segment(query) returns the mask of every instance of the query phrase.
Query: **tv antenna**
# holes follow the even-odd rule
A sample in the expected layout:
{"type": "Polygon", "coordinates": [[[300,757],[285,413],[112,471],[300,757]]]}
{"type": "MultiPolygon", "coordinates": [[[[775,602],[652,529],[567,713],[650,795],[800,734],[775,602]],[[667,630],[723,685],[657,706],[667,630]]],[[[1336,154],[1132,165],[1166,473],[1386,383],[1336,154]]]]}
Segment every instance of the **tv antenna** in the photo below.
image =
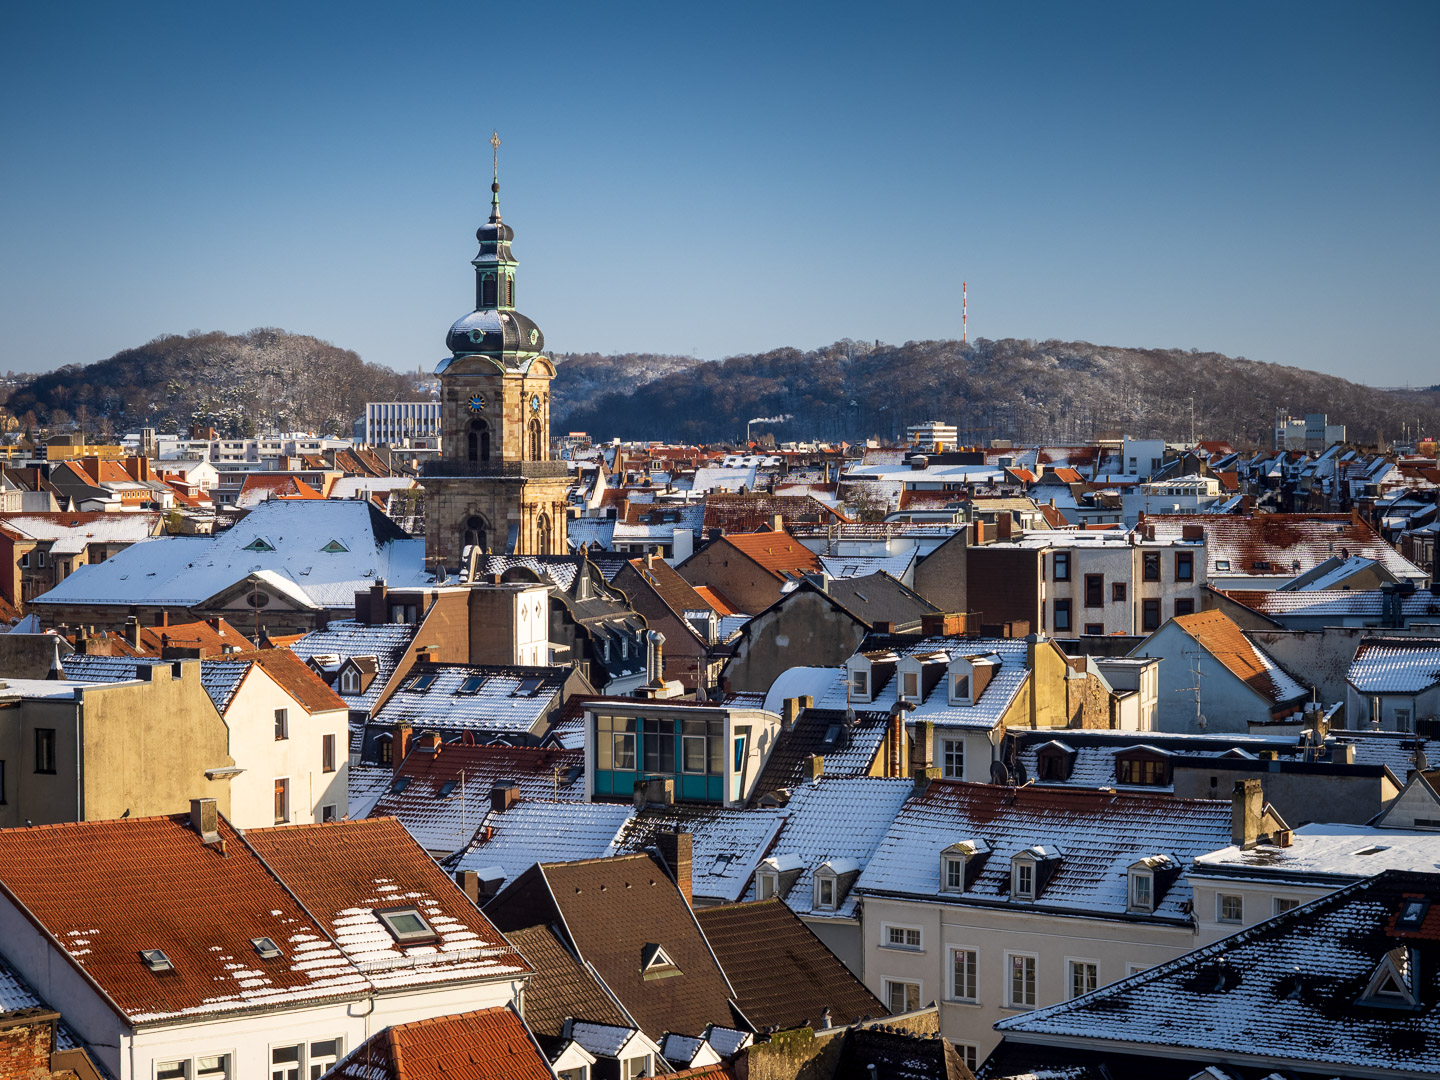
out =
{"type": "Polygon", "coordinates": [[[962,282],[962,343],[968,343],[968,282],[962,282]]]}
{"type": "Polygon", "coordinates": [[[1193,695],[1195,710],[1195,722],[1196,730],[1203,733],[1206,729],[1208,722],[1202,711],[1201,690],[1201,680],[1207,676],[1201,669],[1202,650],[1197,642],[1194,658],[1194,662],[1191,670],[1194,677],[1194,687],[1181,687],[1174,690],[1175,693],[1187,693],[1193,695]]]}

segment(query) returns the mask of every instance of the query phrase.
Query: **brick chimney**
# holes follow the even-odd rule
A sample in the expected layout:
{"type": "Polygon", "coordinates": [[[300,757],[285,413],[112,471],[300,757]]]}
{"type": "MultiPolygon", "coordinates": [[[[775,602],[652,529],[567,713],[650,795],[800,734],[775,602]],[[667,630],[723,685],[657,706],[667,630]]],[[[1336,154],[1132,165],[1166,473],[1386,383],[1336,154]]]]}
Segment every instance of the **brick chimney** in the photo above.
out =
{"type": "Polygon", "coordinates": [[[784,532],[784,520],[783,515],[776,514],[771,516],[770,523],[770,529],[774,532],[784,532]]]}
{"type": "Polygon", "coordinates": [[[1235,782],[1232,795],[1232,843],[1243,848],[1253,848],[1258,841],[1263,810],[1263,789],[1260,779],[1246,779],[1235,782]]]}
{"type": "Polygon", "coordinates": [[[504,813],[520,799],[518,783],[512,782],[494,785],[490,792],[491,810],[498,813],[504,813]]]}
{"type": "Polygon", "coordinates": [[[379,579],[371,585],[369,592],[370,601],[368,622],[373,625],[383,624],[388,621],[385,608],[388,591],[385,579],[379,579]]]}
{"type": "Polygon", "coordinates": [[[813,706],[813,698],[809,696],[803,696],[784,699],[782,706],[782,731],[790,731],[794,726],[800,713],[813,706]]]}
{"type": "Polygon", "coordinates": [[[392,767],[396,773],[409,752],[412,739],[413,730],[409,724],[396,724],[394,728],[392,748],[392,767]]]}
{"type": "Polygon", "coordinates": [[[692,886],[692,835],[687,832],[666,831],[658,834],[656,844],[667,871],[670,875],[688,904],[693,903],[692,886]]]}
{"type": "Polygon", "coordinates": [[[1012,528],[1013,522],[1011,514],[1007,511],[1001,511],[997,513],[996,522],[996,539],[999,541],[1009,541],[1012,537],[1012,528]]]}
{"type": "Polygon", "coordinates": [[[910,740],[910,776],[918,776],[933,766],[934,736],[934,721],[920,720],[914,722],[910,740]]]}
{"type": "Polygon", "coordinates": [[[140,626],[138,617],[134,616],[128,616],[125,622],[126,637],[132,647],[138,649],[140,646],[140,626]]]}

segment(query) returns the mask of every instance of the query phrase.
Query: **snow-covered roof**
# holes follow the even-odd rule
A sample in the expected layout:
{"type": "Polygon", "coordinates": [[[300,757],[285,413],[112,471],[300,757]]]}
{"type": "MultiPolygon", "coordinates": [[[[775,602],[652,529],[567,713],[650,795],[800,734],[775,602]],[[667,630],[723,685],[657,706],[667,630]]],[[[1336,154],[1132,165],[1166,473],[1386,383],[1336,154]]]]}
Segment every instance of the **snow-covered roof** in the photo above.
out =
{"type": "Polygon", "coordinates": [[[467,848],[444,863],[451,871],[497,866],[503,868],[506,881],[511,881],[536,863],[570,861],[603,857],[608,853],[620,829],[636,813],[632,804],[554,802],[523,799],[503,812],[489,811],[483,819],[477,817],[477,826],[483,826],[467,848]]]}
{"type": "MultiPolygon", "coordinates": [[[[975,878],[953,902],[1006,904],[1107,915],[1124,915],[1127,911],[1128,868],[1139,859],[1166,854],[1184,863],[1229,841],[1231,830],[1230,803],[1151,795],[938,781],[905,803],[857,883],[857,892],[930,898],[941,897],[942,851],[959,840],[982,838],[992,849],[975,878]],[[1059,858],[1056,867],[1034,901],[1009,900],[1011,857],[1029,850],[1039,858],[1059,858]]],[[[1159,897],[1152,917],[1184,920],[1191,890],[1182,878],[1159,897]]]]}
{"type": "Polygon", "coordinates": [[[403,722],[417,729],[432,728],[445,731],[481,731],[499,734],[520,734],[531,732],[554,706],[569,673],[569,668],[539,667],[509,667],[449,664],[416,664],[373,718],[371,723],[387,727],[403,722]]]}
{"type": "Polygon", "coordinates": [[[32,603],[38,604],[199,606],[255,574],[264,574],[271,584],[291,597],[303,597],[306,604],[334,610],[353,608],[355,594],[384,578],[392,588],[424,584],[429,578],[424,563],[424,541],[410,538],[365,500],[278,500],[263,503],[232,527],[213,537],[171,536],[134,543],[103,563],[85,565],[32,603]]]}
{"type": "MultiPolygon", "coordinates": [[[[849,858],[863,866],[884,836],[914,787],[911,780],[870,777],[823,778],[794,790],[786,807],[787,819],[770,853],[774,858],[797,858],[803,869],[784,900],[796,914],[843,918],[853,917],[858,897],[853,889],[843,897],[835,910],[815,909],[813,874],[826,861],[849,858]]],[[[746,896],[755,899],[753,886],[746,896]]]]}
{"type": "Polygon", "coordinates": [[[1366,640],[1361,643],[1347,673],[1348,682],[1361,694],[1410,694],[1419,693],[1440,683],[1440,638],[1391,638],[1366,640]]]}
{"type": "Polygon", "coordinates": [[[1227,846],[1195,859],[1195,871],[1215,871],[1230,876],[1316,880],[1328,883],[1355,880],[1393,869],[1429,873],[1440,870],[1440,831],[1414,831],[1347,824],[1309,824],[1294,830],[1287,848],[1265,843],[1249,848],[1227,846]]]}
{"type": "Polygon", "coordinates": [[[759,864],[788,816],[784,810],[758,809],[743,810],[678,805],[670,807],[648,807],[623,823],[608,854],[615,855],[638,851],[654,844],[656,835],[663,831],[686,831],[692,835],[692,894],[708,901],[737,902],[743,897],[759,864]]]}
{"type": "Polygon", "coordinates": [[[880,556],[819,556],[822,569],[832,578],[859,578],[883,571],[899,581],[910,571],[918,550],[913,548],[903,554],[880,556]]]}
{"type": "Polygon", "coordinates": [[[377,703],[384,688],[409,649],[419,629],[419,624],[401,624],[389,623],[367,624],[351,620],[335,620],[290,644],[289,649],[306,662],[318,657],[334,658],[336,668],[346,658],[372,657],[376,666],[375,676],[362,693],[345,694],[338,678],[330,685],[353,710],[369,711],[377,703]]]}

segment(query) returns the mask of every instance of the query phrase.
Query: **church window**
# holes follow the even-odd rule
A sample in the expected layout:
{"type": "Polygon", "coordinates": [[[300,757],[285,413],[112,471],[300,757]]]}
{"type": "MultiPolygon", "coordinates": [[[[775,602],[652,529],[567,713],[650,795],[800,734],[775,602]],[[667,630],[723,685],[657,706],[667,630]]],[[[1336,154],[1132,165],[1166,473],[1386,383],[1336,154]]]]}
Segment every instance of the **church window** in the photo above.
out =
{"type": "Polygon", "coordinates": [[[478,515],[474,515],[466,519],[462,543],[462,548],[469,546],[477,547],[483,552],[486,548],[487,532],[484,519],[478,515]]]}
{"type": "Polygon", "coordinates": [[[485,275],[481,281],[481,308],[491,308],[497,306],[497,285],[494,275],[485,275]]]}
{"type": "Polygon", "coordinates": [[[514,280],[513,276],[507,276],[506,283],[506,302],[505,306],[510,307],[514,307],[514,280]]]}
{"type": "Polygon", "coordinates": [[[543,446],[542,427],[538,419],[530,421],[529,428],[529,456],[531,460],[538,461],[543,459],[543,446]]]}
{"type": "Polygon", "coordinates": [[[550,519],[547,514],[542,513],[537,517],[536,529],[537,550],[539,554],[551,554],[551,528],[550,519]]]}
{"type": "Polygon", "coordinates": [[[473,420],[470,425],[468,436],[468,459],[472,462],[487,462],[490,457],[490,435],[488,425],[482,420],[473,420]]]}

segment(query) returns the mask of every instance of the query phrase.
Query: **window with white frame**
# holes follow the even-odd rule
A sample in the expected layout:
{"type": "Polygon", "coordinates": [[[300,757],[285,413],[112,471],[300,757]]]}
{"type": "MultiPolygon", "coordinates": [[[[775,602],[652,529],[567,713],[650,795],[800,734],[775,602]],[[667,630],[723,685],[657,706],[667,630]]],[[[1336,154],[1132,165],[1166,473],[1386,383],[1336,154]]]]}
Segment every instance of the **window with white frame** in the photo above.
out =
{"type": "Polygon", "coordinates": [[[1217,894],[1217,921],[1227,923],[1239,923],[1243,921],[1244,913],[1243,897],[1236,894],[1217,894]]]}
{"type": "Polygon", "coordinates": [[[884,928],[883,946],[887,948],[917,951],[922,950],[922,936],[921,929],[917,927],[894,925],[887,924],[884,928]]]}
{"type": "Polygon", "coordinates": [[[1396,708],[1394,712],[1395,722],[1395,730],[1398,732],[1411,732],[1412,710],[1408,708],[1396,708]]]}
{"type": "Polygon", "coordinates": [[[318,1080],[336,1064],[342,1055],[343,1039],[338,1037],[309,1042],[307,1063],[309,1080],[318,1080]]]}
{"type": "Polygon", "coordinates": [[[653,1075],[652,1056],[648,1053],[624,1059],[622,1063],[622,1080],[637,1080],[653,1075]]]}
{"type": "Polygon", "coordinates": [[[950,951],[951,998],[956,1001],[973,1002],[978,1000],[978,952],[973,949],[961,947],[953,947],[950,951]]]}
{"type": "Polygon", "coordinates": [[[434,930],[415,907],[404,907],[384,910],[375,910],[374,913],[399,944],[403,944],[434,939],[436,935],[434,930]]]}
{"type": "Polygon", "coordinates": [[[197,1080],[233,1080],[233,1055],[229,1053],[222,1054],[204,1055],[197,1057],[195,1075],[197,1080]]]}
{"type": "Polygon", "coordinates": [[[285,1046],[271,1047],[270,1080],[301,1080],[303,1044],[285,1046]]]}
{"type": "Polygon", "coordinates": [[[965,746],[963,738],[947,738],[941,740],[943,777],[947,779],[964,779],[964,756],[965,746]]]}
{"type": "Polygon", "coordinates": [[[857,668],[852,673],[851,694],[858,699],[869,699],[869,689],[868,670],[861,668],[857,668]]]}
{"type": "Polygon", "coordinates": [[[1079,997],[1098,989],[1098,961],[1090,960],[1068,960],[1068,986],[1070,999],[1079,997]]]}
{"type": "Polygon", "coordinates": [[[1139,911],[1153,911],[1153,876],[1149,873],[1137,872],[1130,875],[1130,908],[1139,911]]]}
{"type": "Polygon", "coordinates": [[[286,740],[289,736],[288,719],[288,709],[281,708],[274,710],[274,737],[276,741],[286,740]]]}
{"type": "Polygon", "coordinates": [[[1277,916],[1301,906],[1301,900],[1294,898],[1277,896],[1273,898],[1273,915],[1277,916]]]}
{"type": "Polygon", "coordinates": [[[978,1047],[974,1044],[954,1043],[957,1052],[968,1069],[973,1073],[978,1068],[978,1047]]]}
{"type": "Polygon", "coordinates": [[[341,692],[347,694],[354,694],[359,692],[360,676],[353,668],[348,668],[342,673],[341,680],[341,692]]]}
{"type": "Polygon", "coordinates": [[[1148,970],[1148,965],[1140,963],[1127,963],[1126,968],[1126,978],[1148,970]]]}
{"type": "Polygon", "coordinates": [[[1007,1005],[1012,1008],[1032,1009],[1036,1006],[1037,964],[1037,957],[1033,955],[1008,953],[1006,958],[1009,971],[1007,1005]]]}
{"type": "Polygon", "coordinates": [[[836,905],[836,878],[827,875],[815,877],[814,906],[821,909],[833,909],[836,905]]]}
{"type": "Polygon", "coordinates": [[[155,1074],[156,1080],[191,1080],[190,1059],[157,1063],[155,1074]]]}
{"type": "Polygon", "coordinates": [[[919,673],[907,671],[902,674],[902,691],[901,695],[904,700],[915,702],[919,701],[920,696],[919,685],[919,673]]]}
{"type": "Polygon", "coordinates": [[[1034,864],[1026,859],[1014,863],[1012,875],[1012,892],[1017,898],[1026,899],[1033,899],[1034,893],[1034,864]]]}
{"type": "Polygon", "coordinates": [[[886,979],[884,983],[886,1005],[889,1012],[894,1015],[916,1011],[920,1008],[921,988],[919,982],[886,979]]]}
{"type": "Polygon", "coordinates": [[[942,861],[942,888],[944,892],[959,893],[964,892],[966,859],[959,856],[945,856],[942,861]]]}
{"type": "Polygon", "coordinates": [[[758,873],[756,877],[756,887],[757,899],[764,900],[773,897],[778,892],[778,875],[771,873],[758,873]]]}

